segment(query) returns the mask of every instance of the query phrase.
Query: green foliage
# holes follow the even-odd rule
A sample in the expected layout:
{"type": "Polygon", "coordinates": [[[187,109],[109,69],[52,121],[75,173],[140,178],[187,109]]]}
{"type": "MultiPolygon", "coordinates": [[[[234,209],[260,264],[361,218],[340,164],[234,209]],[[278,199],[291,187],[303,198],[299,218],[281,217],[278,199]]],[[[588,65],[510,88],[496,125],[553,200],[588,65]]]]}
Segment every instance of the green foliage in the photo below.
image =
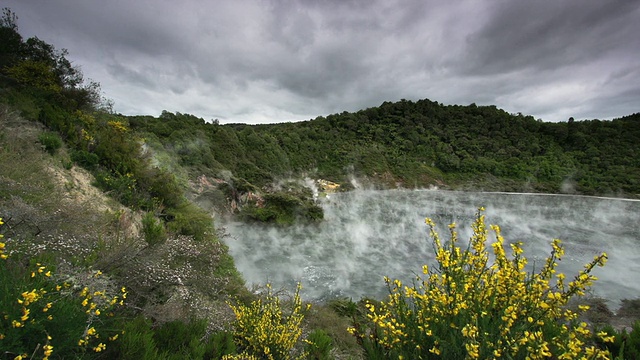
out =
{"type": "Polygon", "coordinates": [[[116,307],[123,304],[126,293],[124,288],[120,290],[107,288],[98,289],[87,283],[106,284],[93,280],[100,277],[101,272],[94,272],[84,275],[84,284],[57,280],[53,269],[35,261],[28,267],[4,254],[5,243],[0,242],[0,314],[0,347],[5,355],[18,356],[28,354],[46,359],[50,356],[65,358],[84,356],[91,358],[105,350],[117,337],[117,330],[114,330],[114,312],[116,307]]]}
{"type": "Polygon", "coordinates": [[[119,173],[113,174],[107,171],[99,170],[94,173],[97,186],[123,204],[135,207],[139,207],[145,200],[137,190],[137,182],[132,173],[120,174],[119,173]]]}
{"type": "Polygon", "coordinates": [[[635,321],[629,334],[626,329],[618,331],[610,325],[605,326],[597,331],[600,333],[607,334],[607,336],[613,337],[613,341],[609,341],[605,342],[600,336],[594,336],[594,340],[599,346],[608,350],[611,354],[611,359],[630,360],[640,359],[640,321],[635,321]]]}
{"type": "Polygon", "coordinates": [[[83,150],[73,150],[70,155],[72,161],[84,168],[91,171],[96,169],[99,162],[99,158],[96,154],[83,150]]]}
{"type": "Polygon", "coordinates": [[[271,193],[264,194],[264,203],[260,205],[258,204],[250,204],[244,207],[241,212],[241,216],[246,219],[264,222],[273,222],[280,225],[292,225],[296,220],[313,221],[317,221],[322,220],[324,214],[322,208],[303,194],[293,194],[289,192],[280,191],[271,193]]]}
{"type": "Polygon", "coordinates": [[[307,354],[307,359],[322,360],[327,360],[331,359],[330,354],[332,347],[332,340],[326,332],[320,329],[316,329],[307,336],[305,350],[307,354]]]}
{"type": "Polygon", "coordinates": [[[149,212],[143,216],[142,220],[143,232],[145,241],[150,245],[156,245],[162,243],[166,240],[166,236],[165,228],[163,222],[156,218],[154,214],[149,212]]]}
{"type": "MultiPolygon", "coordinates": [[[[553,240],[551,253],[538,273],[528,273],[524,270],[527,260],[522,254],[521,243],[510,244],[512,257],[506,255],[499,226],[491,225],[496,240],[490,245],[492,262],[486,244],[490,233],[480,212],[472,226],[473,234],[466,248],[459,246],[455,224],[449,226],[451,238],[442,244],[431,220],[427,218],[437,263],[433,270],[424,264],[422,274],[416,277],[413,286],[405,286],[398,280],[385,278],[390,294],[386,302],[367,304],[367,321],[354,323],[350,330],[360,341],[369,358],[445,358],[449,359],[506,357],[516,359],[541,359],[552,356],[562,359],[573,359],[583,356],[590,358],[607,358],[608,353],[590,345],[591,333],[586,323],[578,321],[578,314],[589,308],[581,305],[577,312],[565,307],[571,298],[582,296],[595,279],[590,273],[596,265],[605,265],[606,254],[598,255],[568,284],[564,284],[565,274],[557,274],[555,269],[564,252],[559,240],[553,240]]],[[[597,334],[604,341],[611,341],[610,335],[604,332],[597,334]]]]}
{"type": "Polygon", "coordinates": [[[62,145],[62,141],[57,133],[49,132],[43,132],[38,137],[39,142],[41,143],[43,147],[50,155],[54,155],[57,151],[62,145]]]}
{"type": "Polygon", "coordinates": [[[169,209],[167,211],[167,216],[171,219],[168,223],[167,226],[169,230],[182,235],[192,236],[198,241],[209,239],[214,235],[213,223],[211,217],[202,209],[190,202],[185,202],[177,208],[169,209]]]}
{"type": "Polygon", "coordinates": [[[230,305],[236,316],[234,324],[234,337],[239,349],[257,357],[271,360],[278,359],[284,359],[303,358],[303,355],[295,356],[293,351],[302,334],[302,322],[304,318],[302,302],[299,293],[302,286],[298,285],[288,311],[281,304],[279,297],[273,293],[268,283],[267,292],[263,298],[255,300],[249,305],[240,304],[230,305]]]}
{"type": "Polygon", "coordinates": [[[12,12],[9,8],[2,8],[2,18],[0,18],[0,71],[14,64],[17,60],[18,55],[21,51],[23,44],[22,38],[18,31],[17,18],[16,14],[12,12]]]}
{"type": "MultiPolygon", "coordinates": [[[[181,164],[198,173],[215,172],[224,169],[231,171],[234,176],[261,187],[278,178],[298,173],[313,173],[316,177],[346,180],[349,175],[370,179],[376,184],[386,187],[404,186],[416,188],[445,182],[454,187],[474,181],[474,185],[490,190],[520,190],[524,187],[545,192],[568,191],[564,186],[568,181],[576,185],[571,191],[591,194],[619,192],[629,195],[640,193],[640,182],[634,180],[640,167],[633,154],[639,150],[640,124],[631,116],[608,122],[593,120],[572,122],[570,132],[568,123],[543,123],[523,114],[509,114],[493,106],[446,106],[426,99],[415,102],[403,100],[395,103],[385,102],[381,106],[352,113],[345,112],[303,122],[266,125],[227,125],[209,124],[188,114],[163,112],[162,117],[135,117],[130,119],[134,128],[153,132],[166,147],[180,156],[181,164]],[[481,182],[474,179],[495,179],[481,182]]],[[[272,220],[278,216],[272,210],[256,211],[255,218],[272,220]]]]}
{"type": "Polygon", "coordinates": [[[29,60],[25,60],[13,66],[7,70],[8,75],[15,80],[23,85],[43,90],[54,92],[59,92],[61,89],[57,83],[58,80],[49,65],[43,62],[29,60]]]}
{"type": "MultiPolygon", "coordinates": [[[[360,358],[362,349],[354,337],[346,330],[353,321],[354,317],[361,317],[362,312],[357,304],[347,299],[339,299],[335,300],[331,300],[327,303],[321,303],[315,304],[305,315],[305,328],[314,329],[307,337],[307,340],[320,344],[325,344],[318,349],[316,354],[321,358],[328,352],[331,354],[330,358],[360,358]],[[327,340],[324,335],[318,335],[320,341],[312,340],[312,334],[317,331],[324,332],[329,339],[327,340]],[[325,350],[320,351],[323,347],[325,350]],[[352,313],[349,309],[353,309],[352,313]]],[[[305,347],[309,356],[313,356],[314,350],[305,347]]]]}
{"type": "Polygon", "coordinates": [[[151,199],[161,204],[161,205],[173,208],[179,207],[185,200],[183,195],[183,191],[176,179],[172,174],[165,170],[156,167],[152,168],[147,168],[142,170],[137,174],[137,178],[140,185],[145,191],[151,199]]]}
{"type": "Polygon", "coordinates": [[[176,359],[182,358],[199,359],[215,359],[227,354],[235,353],[235,347],[232,334],[227,332],[219,332],[215,333],[211,336],[207,335],[207,322],[203,319],[193,319],[187,323],[180,321],[174,321],[163,324],[154,331],[154,339],[160,350],[176,359]]]}
{"type": "Polygon", "coordinates": [[[159,359],[159,352],[151,328],[151,322],[142,316],[138,316],[133,319],[125,323],[123,327],[124,334],[121,335],[117,349],[108,349],[112,358],[129,359],[135,359],[148,360],[159,359]]]}

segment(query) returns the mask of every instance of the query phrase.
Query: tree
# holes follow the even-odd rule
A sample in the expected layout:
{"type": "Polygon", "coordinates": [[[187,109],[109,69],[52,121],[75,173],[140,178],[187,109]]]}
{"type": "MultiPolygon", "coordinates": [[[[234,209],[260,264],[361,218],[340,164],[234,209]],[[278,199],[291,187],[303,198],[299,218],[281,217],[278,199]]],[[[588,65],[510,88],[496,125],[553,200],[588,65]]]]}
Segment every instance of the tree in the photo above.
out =
{"type": "Polygon", "coordinates": [[[40,62],[48,65],[56,76],[60,87],[63,88],[75,88],[83,83],[83,77],[81,72],[78,68],[73,66],[66,56],[68,56],[68,49],[56,50],[55,47],[36,37],[31,37],[25,42],[25,46],[23,52],[23,56],[25,60],[40,62]]]}
{"type": "Polygon", "coordinates": [[[8,8],[4,8],[2,12],[2,16],[0,19],[0,73],[2,73],[4,68],[11,65],[17,61],[22,48],[22,36],[18,33],[17,16],[8,8]]]}

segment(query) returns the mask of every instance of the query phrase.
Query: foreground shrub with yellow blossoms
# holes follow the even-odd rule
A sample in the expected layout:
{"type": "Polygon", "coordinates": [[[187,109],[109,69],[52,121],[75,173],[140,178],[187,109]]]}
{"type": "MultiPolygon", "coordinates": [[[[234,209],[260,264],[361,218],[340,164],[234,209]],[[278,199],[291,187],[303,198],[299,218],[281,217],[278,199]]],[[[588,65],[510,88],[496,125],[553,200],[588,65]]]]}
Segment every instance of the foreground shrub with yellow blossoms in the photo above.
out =
{"type": "Polygon", "coordinates": [[[123,305],[126,294],[125,288],[97,290],[80,284],[99,284],[102,273],[98,271],[92,271],[82,275],[77,275],[74,281],[57,281],[54,271],[41,263],[33,262],[28,268],[18,261],[13,261],[6,252],[6,243],[0,242],[0,358],[22,359],[74,358],[79,357],[92,358],[91,354],[98,355],[106,350],[108,344],[118,338],[119,333],[114,327],[114,312],[116,308],[123,305]]]}
{"type": "Polygon", "coordinates": [[[282,360],[297,358],[302,359],[306,354],[294,355],[294,348],[302,334],[302,322],[304,318],[302,301],[299,294],[301,287],[299,283],[291,301],[289,313],[285,313],[286,306],[283,306],[277,294],[273,294],[270,284],[267,284],[267,292],[265,296],[256,300],[247,305],[240,304],[230,305],[236,316],[234,324],[234,338],[239,349],[243,353],[238,357],[230,357],[228,358],[245,358],[250,359],[254,356],[261,359],[282,360]]]}
{"type": "MultiPolygon", "coordinates": [[[[436,256],[437,266],[432,270],[426,264],[412,286],[405,286],[398,280],[385,279],[390,292],[388,300],[377,304],[369,301],[366,306],[368,310],[365,322],[355,322],[349,331],[357,337],[369,359],[387,358],[400,359],[490,359],[495,358],[518,359],[608,359],[608,353],[590,344],[592,334],[587,324],[578,320],[579,313],[589,309],[585,305],[574,311],[567,307],[569,300],[583,295],[596,278],[590,273],[595,266],[603,266],[608,258],[604,253],[596,257],[571,281],[566,283],[565,275],[556,272],[557,263],[565,253],[558,239],[553,240],[551,253],[538,273],[524,271],[528,260],[523,256],[522,243],[509,244],[512,256],[507,256],[499,226],[490,225],[496,240],[490,245],[493,261],[486,246],[489,234],[481,208],[472,226],[473,234],[467,247],[463,249],[459,245],[455,224],[449,225],[451,239],[443,243],[435,230],[435,225],[431,219],[426,219],[436,256]]],[[[613,341],[613,337],[601,331],[598,335],[603,341],[613,341]]]]}

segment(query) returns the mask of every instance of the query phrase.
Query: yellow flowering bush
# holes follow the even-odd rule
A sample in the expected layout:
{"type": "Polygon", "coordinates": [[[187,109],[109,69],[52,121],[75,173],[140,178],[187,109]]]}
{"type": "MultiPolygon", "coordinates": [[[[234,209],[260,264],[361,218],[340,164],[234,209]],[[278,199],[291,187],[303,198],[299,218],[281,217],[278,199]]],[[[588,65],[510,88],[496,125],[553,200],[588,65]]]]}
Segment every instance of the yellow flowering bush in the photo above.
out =
{"type": "Polygon", "coordinates": [[[89,271],[82,280],[78,274],[74,281],[56,281],[54,271],[41,263],[35,262],[27,269],[18,261],[14,261],[5,253],[6,243],[0,242],[0,298],[0,347],[3,355],[12,358],[30,358],[47,359],[54,354],[58,357],[76,357],[80,354],[104,352],[109,342],[117,339],[117,331],[110,328],[116,308],[123,305],[128,291],[124,288],[116,290],[91,290],[91,286],[79,286],[78,283],[91,283],[90,279],[100,278],[103,274],[99,271],[89,271]]]}
{"type": "Polygon", "coordinates": [[[118,132],[124,133],[129,131],[129,129],[126,124],[122,121],[116,120],[111,120],[113,121],[108,121],[107,124],[109,126],[118,132]]]}
{"type": "MultiPolygon", "coordinates": [[[[263,297],[253,301],[250,305],[230,305],[236,317],[234,324],[234,338],[238,347],[243,353],[236,359],[250,359],[254,356],[261,359],[282,360],[294,358],[293,349],[302,335],[303,305],[299,294],[301,287],[299,283],[293,297],[290,312],[286,315],[278,295],[273,294],[270,284],[267,284],[267,294],[263,297]]],[[[304,358],[304,353],[297,358],[304,358]]]]}
{"type": "MultiPolygon", "coordinates": [[[[2,242],[3,236],[4,235],[0,234],[0,260],[6,260],[8,257],[9,256],[5,254],[5,246],[6,246],[4,242],[2,242]]],[[[2,218],[0,218],[0,225],[1,227],[4,223],[2,220],[2,218]]]]}
{"type": "MultiPolygon", "coordinates": [[[[382,303],[367,302],[366,322],[356,324],[348,330],[358,338],[369,358],[442,359],[487,359],[496,358],[519,359],[607,359],[609,353],[590,345],[591,331],[586,323],[578,321],[579,313],[588,310],[588,306],[581,306],[575,312],[566,306],[571,298],[583,295],[597,278],[590,273],[595,266],[603,266],[608,258],[604,253],[596,257],[567,284],[565,274],[556,273],[557,262],[565,255],[560,240],[553,240],[551,252],[539,272],[526,272],[527,259],[523,256],[522,243],[509,244],[511,256],[507,255],[499,226],[493,225],[487,228],[481,207],[472,226],[473,234],[466,248],[460,247],[455,224],[449,225],[451,239],[442,243],[432,220],[426,219],[438,264],[433,269],[425,265],[411,286],[403,285],[401,281],[384,277],[391,295],[382,303]],[[489,228],[495,233],[495,241],[488,247],[489,228]]],[[[611,340],[607,333],[599,333],[602,340],[611,340]]]]}

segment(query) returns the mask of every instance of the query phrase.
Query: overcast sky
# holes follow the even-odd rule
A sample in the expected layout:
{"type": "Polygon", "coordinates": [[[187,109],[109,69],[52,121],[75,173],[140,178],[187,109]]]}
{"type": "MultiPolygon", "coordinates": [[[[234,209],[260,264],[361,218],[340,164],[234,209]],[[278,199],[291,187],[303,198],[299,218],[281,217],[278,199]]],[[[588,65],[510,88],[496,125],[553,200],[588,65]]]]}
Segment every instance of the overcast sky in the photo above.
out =
{"type": "Polygon", "coordinates": [[[182,1],[166,0],[3,0],[1,6],[11,8],[18,16],[19,30],[25,38],[35,35],[58,48],[68,48],[71,60],[91,79],[101,83],[105,95],[114,101],[116,113],[158,115],[164,110],[192,114],[207,120],[218,118],[222,123],[237,122],[256,123],[304,120],[343,111],[354,111],[379,105],[385,101],[428,99],[446,104],[495,105],[513,114],[518,112],[548,121],[566,121],[570,116],[579,119],[609,119],[640,112],[640,1],[634,0],[471,0],[463,1],[319,0],[315,1],[237,0],[182,1]]]}

